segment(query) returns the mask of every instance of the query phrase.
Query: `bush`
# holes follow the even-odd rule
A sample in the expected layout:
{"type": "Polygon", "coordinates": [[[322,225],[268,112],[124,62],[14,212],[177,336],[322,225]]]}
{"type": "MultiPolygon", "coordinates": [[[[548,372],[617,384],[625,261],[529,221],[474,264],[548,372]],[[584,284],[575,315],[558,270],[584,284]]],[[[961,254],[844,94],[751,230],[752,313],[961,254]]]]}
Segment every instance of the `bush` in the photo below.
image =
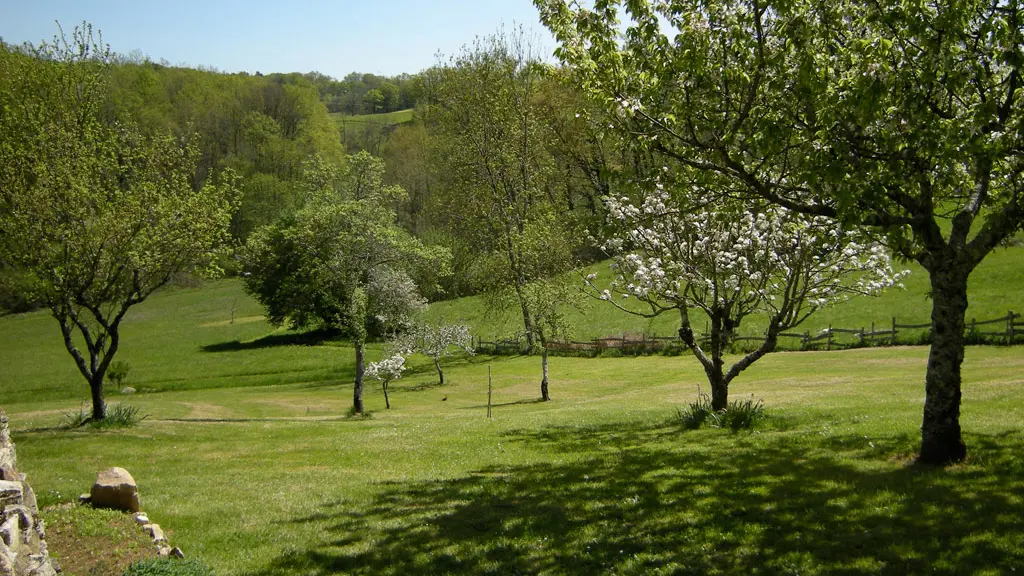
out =
{"type": "Polygon", "coordinates": [[[106,380],[119,389],[121,388],[127,378],[131,366],[126,362],[120,361],[116,361],[111,363],[106,374],[106,380]]]}
{"type": "Polygon", "coordinates": [[[215,574],[210,567],[199,559],[192,559],[184,560],[172,558],[152,558],[133,562],[124,572],[122,576],[212,576],[215,574]]]}
{"type": "Polygon", "coordinates": [[[97,429],[134,427],[149,415],[140,416],[138,407],[120,404],[109,405],[106,419],[94,422],[91,418],[91,412],[85,402],[78,412],[65,413],[62,419],[61,427],[69,429],[79,428],[86,425],[97,429]]]}
{"type": "Polygon", "coordinates": [[[725,410],[717,411],[713,410],[710,395],[704,392],[698,386],[698,397],[696,401],[689,404],[686,409],[676,409],[684,429],[695,430],[706,424],[713,428],[728,428],[734,432],[743,429],[749,429],[765,417],[763,400],[754,400],[752,396],[746,400],[730,402],[725,410]]]}

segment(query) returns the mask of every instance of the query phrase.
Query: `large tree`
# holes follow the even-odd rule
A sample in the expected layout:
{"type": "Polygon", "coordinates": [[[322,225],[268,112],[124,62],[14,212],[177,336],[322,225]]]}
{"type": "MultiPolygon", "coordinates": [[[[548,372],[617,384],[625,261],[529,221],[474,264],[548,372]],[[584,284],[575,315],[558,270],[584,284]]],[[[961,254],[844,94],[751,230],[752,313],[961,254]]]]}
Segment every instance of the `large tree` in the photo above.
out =
{"type": "MultiPolygon", "coordinates": [[[[564,208],[565,189],[557,175],[550,149],[554,138],[542,115],[542,84],[545,80],[545,69],[521,33],[508,36],[499,34],[479,41],[430,74],[425,121],[434,142],[433,158],[441,185],[433,200],[433,208],[453,235],[472,247],[478,288],[490,294],[489,303],[497,307],[515,309],[522,319],[522,332],[531,351],[542,351],[550,332],[550,311],[560,291],[547,289],[552,286],[548,279],[571,268],[578,236],[572,216],[564,208]]],[[[542,398],[549,399],[546,377],[542,377],[542,398]]],[[[546,375],[546,360],[541,363],[546,375]]]]}
{"type": "Polygon", "coordinates": [[[65,347],[89,385],[92,398],[92,420],[102,420],[107,415],[103,394],[103,379],[120,345],[120,327],[128,311],[178,274],[191,271],[199,264],[209,263],[219,242],[225,239],[235,193],[230,175],[223,175],[220,183],[193,184],[199,150],[168,135],[143,135],[130,118],[111,118],[101,112],[107,96],[108,50],[94,41],[90,27],[76,28],[70,41],[58,36],[52,44],[16,49],[0,45],[0,246],[3,262],[28,276],[31,288],[58,321],[65,347]]]}
{"type": "Polygon", "coordinates": [[[984,257],[1021,229],[1024,213],[1021,199],[1022,145],[1021,69],[1024,13],[1019,2],[966,0],[927,3],[842,0],[821,3],[750,0],[651,2],[598,2],[593,9],[572,7],[562,0],[536,0],[544,21],[558,35],[560,57],[576,71],[581,84],[603,99],[633,139],[669,159],[699,171],[706,186],[736,197],[766,199],[792,210],[878,228],[888,236],[890,248],[899,256],[919,262],[931,277],[933,339],[927,368],[920,462],[942,464],[963,460],[966,454],[959,422],[968,277],[984,257]]]}
{"type": "Polygon", "coordinates": [[[353,398],[353,412],[363,413],[363,380],[365,369],[365,345],[374,330],[383,335],[399,330],[424,304],[409,274],[419,267],[428,267],[443,276],[450,258],[444,250],[426,247],[398,226],[392,204],[405,194],[401,188],[383,184],[384,163],[364,151],[348,158],[344,168],[315,159],[308,163],[306,173],[308,199],[303,207],[274,224],[257,230],[250,237],[245,249],[246,287],[267,310],[270,321],[277,325],[288,323],[293,327],[322,326],[343,330],[353,341],[356,363],[353,398]]]}

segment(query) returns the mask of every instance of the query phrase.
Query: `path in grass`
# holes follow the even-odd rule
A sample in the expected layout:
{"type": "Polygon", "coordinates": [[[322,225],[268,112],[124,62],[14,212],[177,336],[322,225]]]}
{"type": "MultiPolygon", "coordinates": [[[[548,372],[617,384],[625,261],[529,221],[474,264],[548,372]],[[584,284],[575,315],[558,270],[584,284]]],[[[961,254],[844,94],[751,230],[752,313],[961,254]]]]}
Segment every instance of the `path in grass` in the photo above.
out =
{"type": "MultiPolygon", "coordinates": [[[[597,573],[815,574],[1004,573],[1024,562],[1024,520],[1016,512],[1024,502],[1024,463],[1020,458],[1024,356],[1016,348],[972,348],[968,350],[963,421],[972,455],[968,463],[946,471],[919,469],[907,463],[917,441],[926,350],[920,347],[770,355],[737,381],[733,394],[762,396],[774,415],[764,429],[739,435],[719,430],[684,432],[671,422],[676,407],[692,399],[702,375],[690,358],[552,359],[553,403],[537,403],[537,358],[472,359],[449,369],[450,384],[440,388],[426,369],[392,385],[392,411],[384,411],[379,389],[367,390],[371,419],[340,419],[350,401],[350,387],[293,385],[161,392],[131,397],[150,417],[135,429],[105,432],[52,430],[60,416],[31,402],[10,404],[21,466],[29,473],[43,503],[68,500],[88,487],[97,470],[116,464],[130,469],[140,483],[144,507],[188,553],[202,556],[224,574],[597,573]],[[496,418],[485,419],[487,364],[494,372],[496,418]]],[[[46,405],[51,411],[74,404],[54,400],[46,405]]]]}

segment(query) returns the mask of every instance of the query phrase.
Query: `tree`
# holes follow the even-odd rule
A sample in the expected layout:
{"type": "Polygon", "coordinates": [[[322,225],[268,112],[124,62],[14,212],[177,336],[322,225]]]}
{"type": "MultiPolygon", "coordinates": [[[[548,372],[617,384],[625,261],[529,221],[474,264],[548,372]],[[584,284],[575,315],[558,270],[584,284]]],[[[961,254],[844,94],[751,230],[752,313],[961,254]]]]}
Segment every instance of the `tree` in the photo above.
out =
{"type": "MultiPolygon", "coordinates": [[[[703,366],[711,388],[712,409],[719,411],[728,407],[728,385],[744,370],[777,346],[778,335],[795,327],[820,308],[855,295],[870,295],[890,286],[902,275],[893,273],[886,249],[858,230],[845,230],[831,219],[805,217],[785,209],[771,206],[760,210],[715,208],[695,209],[686,205],[688,194],[672,194],[660,184],[639,198],[607,197],[606,202],[613,233],[603,247],[614,254],[613,269],[618,275],[599,297],[632,314],[651,318],[674,309],[681,317],[680,337],[703,366]],[[724,358],[743,319],[760,314],[767,317],[767,324],[757,347],[726,370],[724,358]],[[690,309],[700,310],[707,315],[710,330],[705,339],[697,339],[691,326],[690,309]],[[629,308],[618,302],[632,297],[642,302],[641,308],[629,308]]],[[[596,274],[586,280],[593,291],[596,274]]]]}
{"type": "Polygon", "coordinates": [[[431,358],[439,377],[439,385],[445,385],[444,375],[440,362],[442,358],[451,357],[454,348],[458,348],[471,355],[474,354],[473,339],[468,326],[463,324],[421,323],[415,326],[396,342],[395,347],[407,354],[417,352],[431,358]]]}
{"type": "Polygon", "coordinates": [[[315,159],[307,164],[305,177],[308,200],[302,208],[272,225],[259,229],[251,235],[245,250],[246,288],[267,310],[268,319],[275,325],[288,323],[294,328],[325,326],[341,330],[353,340],[356,364],[352,409],[357,413],[363,413],[364,346],[375,330],[380,336],[401,329],[412,314],[424,306],[407,271],[419,267],[432,267],[443,275],[450,257],[440,248],[427,248],[397,225],[393,203],[405,193],[399,187],[383,185],[384,164],[381,160],[363,152],[348,158],[344,168],[315,159]]]}
{"type": "Polygon", "coordinates": [[[110,52],[94,40],[91,26],[76,27],[69,42],[61,35],[52,43],[21,51],[0,45],[0,167],[0,248],[3,262],[28,275],[32,288],[60,325],[64,345],[92,390],[92,420],[104,420],[103,379],[120,346],[120,327],[129,309],[180,274],[212,261],[217,245],[225,239],[236,194],[230,173],[222,175],[219,183],[192,184],[199,154],[195,145],[184,145],[169,135],[144,136],[129,118],[103,118],[110,52]]]}
{"type": "MultiPolygon", "coordinates": [[[[514,307],[522,316],[524,333],[531,351],[537,351],[543,327],[538,325],[537,315],[546,313],[531,307],[542,300],[530,297],[528,286],[564,272],[572,267],[574,244],[580,236],[564,209],[548,149],[552,138],[539,112],[540,83],[545,72],[542,64],[534,58],[521,35],[510,38],[499,34],[483,40],[453,59],[450,65],[433,71],[425,120],[435,144],[433,155],[443,185],[434,200],[434,212],[440,214],[449,230],[475,248],[478,287],[492,295],[488,302],[499,307],[514,307]]],[[[542,398],[549,398],[544,380],[542,398]]]]}
{"type": "Polygon", "coordinates": [[[888,236],[888,245],[898,256],[919,262],[929,274],[932,300],[932,342],[925,379],[926,393],[919,460],[924,463],[945,464],[962,460],[966,454],[959,422],[968,277],[984,257],[1021,229],[1024,213],[1021,198],[1021,67],[1024,63],[1024,15],[1018,1],[981,2],[891,3],[851,0],[812,4],[752,0],[598,3],[596,9],[571,8],[562,0],[536,0],[543,20],[558,36],[560,57],[573,68],[579,81],[617,114],[626,133],[649,148],[699,172],[707,186],[736,197],[765,199],[794,211],[875,227],[888,236]],[[618,6],[625,3],[627,22],[617,21],[618,6]]]}
{"type": "Polygon", "coordinates": [[[390,409],[390,405],[388,385],[390,381],[401,378],[402,374],[405,369],[405,364],[406,358],[399,352],[377,362],[373,362],[368,365],[366,369],[366,376],[381,381],[386,405],[386,409],[390,409]]]}

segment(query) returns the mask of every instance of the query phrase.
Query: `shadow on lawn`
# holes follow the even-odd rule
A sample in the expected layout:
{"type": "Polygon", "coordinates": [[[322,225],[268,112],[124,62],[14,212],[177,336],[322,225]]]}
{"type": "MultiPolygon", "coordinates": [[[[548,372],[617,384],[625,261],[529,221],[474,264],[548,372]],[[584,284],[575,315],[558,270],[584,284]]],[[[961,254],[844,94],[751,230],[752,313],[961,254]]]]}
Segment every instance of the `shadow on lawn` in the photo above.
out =
{"type": "Polygon", "coordinates": [[[580,574],[924,574],[1006,573],[1024,563],[1024,520],[1020,513],[1024,489],[1024,460],[1014,453],[1021,444],[1022,434],[969,437],[974,464],[947,470],[930,469],[893,461],[893,457],[913,449],[914,440],[902,437],[873,442],[843,438],[844,453],[829,452],[828,443],[804,433],[759,436],[710,431],[685,442],[665,441],[680,434],[676,428],[621,425],[580,429],[560,428],[508,433],[508,443],[525,442],[562,461],[482,469],[468,477],[447,481],[389,485],[366,509],[332,507],[293,522],[321,524],[324,537],[306,548],[286,552],[257,574],[533,574],[537,573],[580,574]]]}
{"type": "Polygon", "coordinates": [[[201,347],[202,352],[224,352],[248,350],[292,345],[311,346],[317,346],[336,339],[341,335],[340,331],[336,329],[320,329],[305,332],[277,334],[272,334],[247,342],[237,340],[206,345],[201,347]]]}

